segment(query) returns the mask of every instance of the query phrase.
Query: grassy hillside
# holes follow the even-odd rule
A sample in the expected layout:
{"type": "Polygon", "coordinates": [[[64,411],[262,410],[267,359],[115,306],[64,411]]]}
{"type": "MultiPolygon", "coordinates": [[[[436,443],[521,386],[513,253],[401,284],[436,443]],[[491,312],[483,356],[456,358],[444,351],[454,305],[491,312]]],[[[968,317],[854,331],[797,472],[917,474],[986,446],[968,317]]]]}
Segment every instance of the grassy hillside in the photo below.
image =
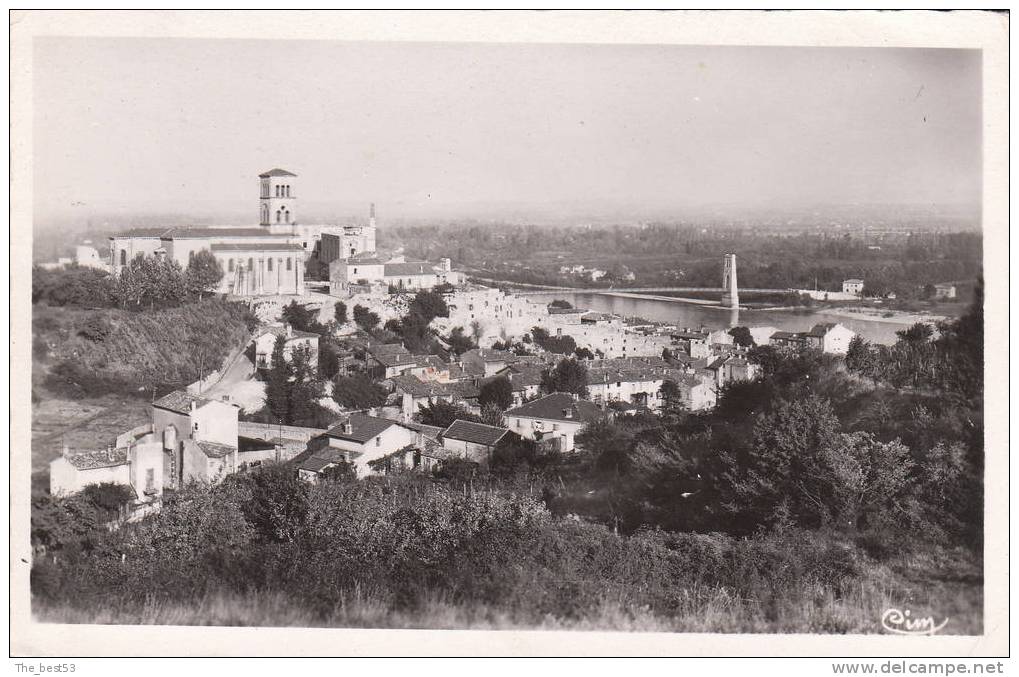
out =
{"type": "Polygon", "coordinates": [[[115,309],[56,308],[38,304],[33,307],[33,386],[38,396],[40,388],[47,394],[75,398],[113,394],[145,397],[187,384],[197,379],[200,371],[208,372],[218,368],[228,353],[248,337],[253,320],[245,306],[216,300],[208,300],[179,307],[147,312],[132,312],[115,309]]]}

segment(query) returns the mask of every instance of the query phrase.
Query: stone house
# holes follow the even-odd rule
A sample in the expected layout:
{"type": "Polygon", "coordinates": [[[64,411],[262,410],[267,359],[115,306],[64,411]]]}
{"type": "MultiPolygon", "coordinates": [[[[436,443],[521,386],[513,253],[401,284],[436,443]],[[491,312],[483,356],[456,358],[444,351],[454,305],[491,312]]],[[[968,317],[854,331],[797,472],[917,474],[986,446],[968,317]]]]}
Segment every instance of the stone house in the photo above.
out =
{"type": "Polygon", "coordinates": [[[442,446],[453,455],[487,466],[492,460],[496,446],[503,441],[518,436],[505,428],[467,421],[457,419],[442,434],[442,446]]]}
{"type": "Polygon", "coordinates": [[[808,347],[818,349],[825,353],[843,355],[847,353],[849,344],[856,333],[839,323],[821,323],[814,326],[806,335],[806,342],[808,347]]]}
{"type": "Polygon", "coordinates": [[[289,324],[275,323],[261,330],[253,340],[255,351],[255,365],[257,369],[266,370],[273,368],[272,357],[276,342],[281,336],[284,340],[284,359],[289,362],[295,349],[306,346],[311,352],[311,363],[317,367],[318,357],[319,335],[314,333],[295,330],[289,324]]]}
{"type": "Polygon", "coordinates": [[[569,393],[557,392],[508,410],[504,413],[508,429],[526,439],[535,440],[544,449],[565,452],[573,452],[575,436],[589,423],[607,417],[606,412],[602,411],[595,403],[580,399],[569,393]]]}
{"type": "Polygon", "coordinates": [[[322,472],[341,463],[350,463],[358,477],[377,472],[371,464],[402,449],[424,444],[425,433],[392,420],[363,414],[353,414],[309,443],[309,449],[294,459],[300,476],[309,481],[315,482],[322,472]]]}

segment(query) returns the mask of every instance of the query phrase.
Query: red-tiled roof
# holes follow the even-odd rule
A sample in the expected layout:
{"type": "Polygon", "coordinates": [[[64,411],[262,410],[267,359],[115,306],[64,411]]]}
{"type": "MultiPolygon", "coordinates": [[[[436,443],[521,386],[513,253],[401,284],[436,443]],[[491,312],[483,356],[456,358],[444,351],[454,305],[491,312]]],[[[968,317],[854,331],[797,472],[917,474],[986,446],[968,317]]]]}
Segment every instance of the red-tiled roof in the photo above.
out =
{"type": "Polygon", "coordinates": [[[79,470],[86,470],[118,466],[127,463],[127,448],[107,450],[71,450],[64,454],[64,458],[79,470]]]}
{"type": "Polygon", "coordinates": [[[398,424],[394,421],[387,419],[360,414],[352,414],[347,420],[340,423],[327,431],[324,435],[337,439],[354,441],[360,443],[367,442],[391,427],[398,424]],[[345,426],[349,422],[351,426],[351,431],[346,433],[345,426]]]}
{"type": "Polygon", "coordinates": [[[594,403],[584,400],[574,400],[573,394],[557,392],[504,412],[506,416],[552,420],[588,422],[602,418],[604,414],[594,403]],[[570,415],[566,415],[565,411],[569,411],[570,415]]]}
{"type": "Polygon", "coordinates": [[[457,419],[442,433],[444,438],[469,442],[486,446],[494,446],[506,435],[510,432],[508,429],[457,419]]]}
{"type": "Polygon", "coordinates": [[[471,383],[467,382],[442,383],[436,382],[425,382],[414,376],[408,374],[394,377],[391,380],[397,390],[418,397],[457,396],[464,398],[470,398],[477,397],[481,391],[471,383]]]}
{"type": "Polygon", "coordinates": [[[480,359],[487,362],[513,361],[516,356],[512,353],[508,351],[503,351],[491,349],[476,348],[467,351],[461,356],[461,360],[467,360],[480,359]]]}
{"type": "Polygon", "coordinates": [[[346,451],[330,447],[325,447],[318,449],[304,451],[292,460],[299,469],[317,473],[331,465],[338,464],[345,461],[345,454],[352,456],[358,455],[357,452],[346,451]]]}
{"type": "Polygon", "coordinates": [[[237,447],[223,444],[205,441],[198,441],[197,444],[208,458],[222,458],[236,451],[237,447]]]}
{"type": "Polygon", "coordinates": [[[288,338],[286,326],[280,326],[270,325],[263,330],[256,336],[256,340],[267,334],[286,337],[289,339],[297,339],[299,338],[306,339],[310,338],[319,339],[320,335],[316,333],[297,330],[293,330],[288,338]]]}
{"type": "Polygon", "coordinates": [[[153,406],[184,414],[190,413],[191,403],[194,402],[197,407],[201,407],[213,401],[185,392],[187,391],[177,390],[153,402],[153,406]]]}

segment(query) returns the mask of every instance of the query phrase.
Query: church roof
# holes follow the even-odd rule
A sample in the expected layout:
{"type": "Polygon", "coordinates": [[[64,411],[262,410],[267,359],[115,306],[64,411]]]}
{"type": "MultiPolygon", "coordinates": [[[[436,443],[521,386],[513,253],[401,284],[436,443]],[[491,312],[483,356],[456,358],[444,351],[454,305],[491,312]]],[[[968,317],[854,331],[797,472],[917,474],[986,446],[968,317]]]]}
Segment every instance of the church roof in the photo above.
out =
{"type": "Polygon", "coordinates": [[[275,168],[270,170],[259,175],[260,178],[279,177],[296,177],[297,175],[286,170],[275,168]]]}
{"type": "Polygon", "coordinates": [[[227,252],[266,251],[278,252],[285,251],[304,251],[302,246],[298,244],[281,242],[280,243],[251,242],[253,243],[214,243],[209,246],[214,253],[220,251],[227,252]]]}
{"type": "Polygon", "coordinates": [[[246,227],[175,227],[166,230],[161,234],[161,239],[194,238],[220,238],[243,237],[273,237],[273,233],[267,232],[266,228],[246,227]]]}
{"type": "Polygon", "coordinates": [[[434,274],[435,272],[433,264],[426,262],[405,262],[401,263],[386,263],[384,266],[384,276],[390,276],[419,275],[434,274]]]}

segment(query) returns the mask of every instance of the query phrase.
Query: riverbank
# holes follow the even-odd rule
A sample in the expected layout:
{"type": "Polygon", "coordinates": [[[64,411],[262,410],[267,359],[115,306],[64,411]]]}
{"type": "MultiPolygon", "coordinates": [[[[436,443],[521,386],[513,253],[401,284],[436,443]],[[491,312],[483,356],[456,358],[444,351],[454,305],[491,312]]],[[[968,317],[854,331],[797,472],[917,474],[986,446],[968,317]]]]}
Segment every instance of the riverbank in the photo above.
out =
{"type": "Polygon", "coordinates": [[[837,307],[818,311],[826,314],[853,319],[906,325],[911,326],[917,323],[925,323],[930,324],[950,319],[946,316],[920,312],[901,311],[882,309],[869,309],[845,307],[837,307]]]}

